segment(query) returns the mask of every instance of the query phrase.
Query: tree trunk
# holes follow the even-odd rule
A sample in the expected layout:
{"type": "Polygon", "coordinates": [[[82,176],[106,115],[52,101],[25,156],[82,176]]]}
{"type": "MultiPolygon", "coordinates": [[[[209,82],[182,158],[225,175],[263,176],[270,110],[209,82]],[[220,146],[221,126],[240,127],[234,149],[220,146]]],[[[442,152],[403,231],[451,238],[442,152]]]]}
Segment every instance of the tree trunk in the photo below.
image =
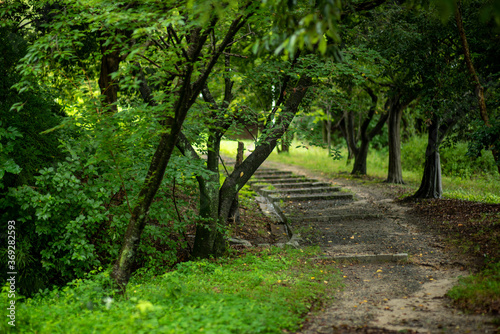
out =
{"type": "Polygon", "coordinates": [[[388,140],[389,152],[389,157],[388,176],[385,182],[390,183],[403,184],[401,160],[401,142],[400,127],[401,119],[404,108],[400,101],[400,95],[396,95],[391,102],[389,111],[388,124],[388,132],[389,136],[388,140]]]}
{"type": "Polygon", "coordinates": [[[326,122],[326,131],[327,141],[326,141],[328,149],[328,152],[331,152],[332,140],[332,123],[331,119],[330,112],[328,114],[328,118],[326,122]]]}
{"type": "MultiPolygon", "coordinates": [[[[239,223],[240,221],[239,206],[239,197],[237,192],[234,199],[230,209],[229,217],[229,221],[235,223],[239,223]]],[[[243,161],[244,143],[242,142],[238,142],[238,146],[236,160],[234,168],[236,168],[240,166],[243,161]]]]}
{"type": "Polygon", "coordinates": [[[283,136],[281,140],[281,151],[280,149],[279,153],[284,153],[284,152],[288,153],[289,151],[289,145],[293,139],[292,136],[288,130],[283,136]]]}
{"type": "Polygon", "coordinates": [[[354,122],[354,116],[352,111],[348,111],[350,112],[344,112],[344,116],[345,134],[346,142],[348,147],[348,151],[347,164],[349,164],[356,155],[357,153],[356,137],[355,133],[354,122]]]}
{"type": "Polygon", "coordinates": [[[158,146],[153,157],[144,183],[138,196],[141,200],[134,208],[126,231],[118,258],[113,267],[111,276],[115,281],[120,289],[124,292],[129,280],[135,261],[135,257],[142,233],[145,227],[149,210],[157,191],[161,184],[168,163],[176,143],[177,135],[180,131],[184,117],[176,121],[171,129],[170,133],[163,133],[158,146]]]}
{"type": "Polygon", "coordinates": [[[356,153],[354,162],[353,169],[350,174],[357,175],[366,175],[367,173],[367,157],[369,149],[370,144],[370,140],[365,139],[361,141],[361,144],[356,153]]]}
{"type": "Polygon", "coordinates": [[[388,113],[383,114],[378,121],[374,128],[368,133],[368,128],[371,122],[376,111],[378,97],[370,87],[366,87],[365,89],[370,96],[372,101],[370,108],[362,124],[359,129],[359,134],[361,138],[361,144],[359,148],[355,145],[355,160],[353,168],[351,174],[356,175],[366,175],[367,171],[367,156],[371,140],[377,135],[379,135],[383,127],[386,122],[388,117],[388,113]]]}
{"type": "Polygon", "coordinates": [[[197,225],[196,230],[195,242],[192,255],[195,257],[204,257],[205,249],[212,249],[216,236],[216,232],[219,227],[219,222],[222,223],[219,219],[218,210],[220,181],[219,176],[218,160],[220,148],[220,136],[210,135],[208,142],[209,149],[207,155],[207,169],[212,172],[208,180],[202,178],[198,178],[200,194],[200,209],[199,213],[204,222],[197,225]]]}
{"type": "Polygon", "coordinates": [[[424,172],[420,187],[413,196],[415,198],[441,198],[442,194],[442,185],[439,146],[441,141],[439,137],[439,130],[440,126],[438,117],[434,116],[431,124],[428,129],[428,143],[425,155],[425,163],[424,172]]]}
{"type": "MultiPolygon", "coordinates": [[[[267,158],[272,152],[276,146],[278,141],[287,130],[294,117],[298,110],[298,108],[312,82],[311,78],[306,76],[302,76],[293,91],[289,96],[284,105],[283,112],[280,114],[275,123],[267,122],[267,129],[263,132],[265,137],[255,149],[225,180],[220,189],[219,196],[219,221],[226,222],[228,217],[233,199],[236,194],[248,181],[253,174],[267,158]]],[[[200,257],[219,256],[223,254],[226,248],[226,244],[222,231],[212,230],[214,240],[214,244],[210,247],[200,248],[198,253],[200,257]]]]}

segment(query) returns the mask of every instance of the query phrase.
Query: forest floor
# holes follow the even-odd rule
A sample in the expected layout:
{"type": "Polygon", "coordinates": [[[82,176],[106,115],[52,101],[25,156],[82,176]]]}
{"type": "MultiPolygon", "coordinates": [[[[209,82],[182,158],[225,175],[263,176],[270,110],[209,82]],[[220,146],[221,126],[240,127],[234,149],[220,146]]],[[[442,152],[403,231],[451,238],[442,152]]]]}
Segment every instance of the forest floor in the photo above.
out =
{"type": "MultiPolygon", "coordinates": [[[[296,174],[339,185],[355,194],[356,200],[344,209],[360,215],[378,212],[384,218],[341,224],[342,221],[328,225],[304,221],[293,229],[301,232],[301,245],[319,245],[326,257],[317,259],[318,263],[334,261],[335,255],[408,253],[408,260],[404,262],[379,262],[367,263],[356,261],[338,262],[344,277],[344,288],[336,293],[331,301],[330,296],[325,296],[325,302],[320,309],[310,313],[300,333],[394,333],[402,331],[409,333],[494,333],[498,331],[498,320],[491,314],[498,314],[500,305],[494,304],[488,309],[478,309],[470,314],[460,310],[444,295],[458,281],[458,277],[474,273],[484,265],[485,259],[498,259],[500,253],[498,219],[500,205],[494,205],[452,200],[428,200],[422,201],[400,200],[411,191],[405,186],[390,185],[368,178],[353,178],[345,177],[329,179],[298,167],[267,162],[265,166],[290,171],[296,174]]],[[[273,243],[272,223],[256,214],[253,209],[242,207],[242,226],[235,226],[234,234],[255,244],[262,243],[273,243]]],[[[294,208],[286,208],[298,211],[297,203],[294,208]]]]}

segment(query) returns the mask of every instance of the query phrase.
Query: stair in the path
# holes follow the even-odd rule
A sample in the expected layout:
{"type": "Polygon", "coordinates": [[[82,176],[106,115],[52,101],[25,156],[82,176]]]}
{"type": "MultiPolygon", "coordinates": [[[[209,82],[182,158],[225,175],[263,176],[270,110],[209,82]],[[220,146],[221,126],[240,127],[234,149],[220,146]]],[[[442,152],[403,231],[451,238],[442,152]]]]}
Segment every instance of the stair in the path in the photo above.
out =
{"type": "Polygon", "coordinates": [[[353,193],[342,191],[341,187],[300,176],[294,175],[290,172],[275,170],[267,168],[255,173],[251,181],[252,187],[268,200],[293,234],[300,234],[302,238],[302,244],[320,245],[326,254],[364,261],[399,261],[405,258],[404,249],[404,230],[402,226],[400,233],[394,233],[399,230],[392,225],[390,230],[385,227],[392,217],[386,217],[383,211],[365,200],[356,202],[353,193]]]}
{"type": "Polygon", "coordinates": [[[327,200],[344,201],[353,199],[353,195],[350,193],[343,193],[338,191],[336,192],[320,193],[298,194],[286,194],[272,195],[268,195],[269,200],[273,202],[278,202],[283,201],[287,202],[296,201],[306,201],[327,200]]]}
{"type": "Polygon", "coordinates": [[[340,187],[333,187],[327,183],[309,179],[304,177],[283,172],[275,171],[267,169],[261,172],[257,172],[251,182],[259,191],[273,203],[282,202],[323,201],[321,200],[341,201],[352,200],[354,195],[340,191],[340,187]]]}
{"type": "Polygon", "coordinates": [[[307,194],[327,192],[335,192],[340,191],[341,187],[321,186],[308,186],[310,187],[290,188],[285,188],[283,187],[279,189],[262,189],[261,191],[269,195],[276,194],[307,194]]]}
{"type": "Polygon", "coordinates": [[[327,216],[319,215],[314,216],[310,215],[309,216],[305,215],[295,216],[297,217],[291,216],[288,217],[289,221],[293,223],[310,222],[330,222],[330,223],[342,221],[363,220],[371,220],[380,219],[382,216],[379,214],[354,214],[332,215],[325,215],[327,216]]]}
{"type": "Polygon", "coordinates": [[[271,187],[279,189],[286,188],[284,189],[299,188],[309,188],[320,187],[331,186],[330,184],[325,182],[308,181],[306,182],[284,183],[273,183],[271,187]]]}
{"type": "Polygon", "coordinates": [[[280,177],[288,175],[293,175],[293,173],[289,171],[270,170],[259,170],[254,173],[254,177],[258,177],[260,178],[269,176],[273,176],[280,177]]]}
{"type": "Polygon", "coordinates": [[[272,185],[277,183],[281,184],[298,183],[306,181],[306,179],[302,177],[296,176],[288,176],[281,178],[278,176],[274,177],[264,178],[256,178],[255,180],[251,180],[249,184],[256,183],[267,183],[272,185]]]}

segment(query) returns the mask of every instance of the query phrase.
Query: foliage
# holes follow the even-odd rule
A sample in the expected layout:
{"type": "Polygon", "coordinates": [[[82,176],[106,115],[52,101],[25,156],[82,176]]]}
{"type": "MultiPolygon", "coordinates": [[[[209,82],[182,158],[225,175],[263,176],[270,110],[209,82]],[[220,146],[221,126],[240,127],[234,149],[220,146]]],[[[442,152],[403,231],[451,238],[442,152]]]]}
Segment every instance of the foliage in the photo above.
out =
{"type": "Polygon", "coordinates": [[[475,123],[477,130],[470,135],[471,139],[468,146],[467,156],[476,159],[482,156],[482,152],[485,150],[490,150],[494,147],[500,147],[500,119],[496,118],[491,121],[491,126],[487,126],[477,121],[475,123]]]}
{"type": "Polygon", "coordinates": [[[26,53],[27,43],[23,35],[18,32],[13,32],[13,27],[3,26],[0,30],[0,115],[2,120],[0,126],[2,148],[0,166],[0,179],[6,188],[23,184],[34,184],[33,176],[37,174],[39,168],[45,167],[63,158],[58,146],[57,136],[53,133],[42,135],[41,132],[54,127],[60,123],[60,119],[63,114],[60,107],[53,100],[55,94],[45,87],[39,87],[32,92],[18,93],[10,87],[19,81],[19,73],[15,68],[18,62],[26,53]],[[16,108],[11,108],[13,104],[22,105],[16,108]],[[16,163],[20,168],[14,167],[16,163]]]}
{"type": "MultiPolygon", "coordinates": [[[[19,59],[25,55],[28,42],[31,38],[30,34],[21,32],[9,19],[4,19],[0,28],[0,182],[0,227],[4,229],[8,220],[16,220],[17,235],[16,242],[16,263],[20,276],[20,280],[17,285],[18,289],[27,295],[36,291],[48,281],[47,271],[43,269],[40,263],[40,247],[47,247],[33,235],[34,226],[26,220],[21,205],[28,203],[18,201],[9,193],[16,187],[34,187],[36,177],[40,175],[40,171],[64,159],[65,154],[59,147],[60,133],[41,133],[60,124],[64,114],[58,104],[54,102],[55,93],[41,84],[32,91],[19,93],[10,87],[19,82],[20,76],[16,68],[19,59]],[[18,106],[11,108],[13,104],[18,106]]],[[[0,248],[0,254],[7,254],[6,244],[0,248]]],[[[0,263],[6,264],[7,256],[0,258],[0,263]]],[[[0,15],[6,15],[4,7],[0,7],[0,15]]],[[[14,11],[11,16],[16,17],[22,13],[14,11]]],[[[17,5],[29,5],[17,3],[17,5]]]]}
{"type": "MultiPolygon", "coordinates": [[[[483,150],[475,160],[468,155],[468,144],[464,142],[456,142],[448,145],[443,145],[440,151],[441,160],[442,174],[449,177],[453,177],[465,179],[475,178],[479,176],[494,175],[496,172],[496,166],[492,156],[483,150]]],[[[407,141],[402,144],[402,165],[404,169],[419,172],[423,167],[423,162],[422,158],[426,149],[427,139],[422,136],[412,136],[407,141]]]]}
{"type": "MultiPolygon", "coordinates": [[[[22,290],[25,295],[30,295],[48,283],[61,285],[75,278],[81,278],[88,271],[99,266],[107,267],[118,254],[120,244],[115,242],[123,237],[130,214],[130,207],[137,199],[138,185],[145,176],[147,162],[151,159],[151,139],[148,135],[148,128],[138,127],[133,134],[124,124],[141,122],[135,114],[126,109],[117,114],[114,121],[93,123],[92,115],[78,118],[76,127],[68,119],[64,126],[80,132],[76,139],[67,138],[63,147],[69,158],[53,167],[41,169],[32,187],[27,185],[9,189],[7,200],[20,208],[17,215],[19,234],[18,245],[23,254],[29,254],[30,261],[20,267],[22,278],[31,283],[22,290]],[[129,140],[128,135],[136,145],[124,147],[123,143],[129,140]],[[109,133],[107,137],[96,136],[96,132],[109,133]]],[[[154,271],[158,268],[171,266],[177,262],[178,250],[186,247],[184,232],[189,224],[196,220],[194,205],[189,206],[186,198],[177,198],[175,204],[181,207],[181,217],[174,206],[174,197],[179,197],[179,193],[193,193],[195,166],[188,167],[186,158],[175,156],[156,201],[150,209],[150,216],[138,252],[137,265],[154,271]],[[174,182],[178,185],[175,194],[171,187],[174,182]]]]}
{"type": "MultiPolygon", "coordinates": [[[[302,315],[312,308],[312,303],[327,291],[338,289],[340,278],[338,270],[330,265],[321,266],[308,259],[316,254],[317,250],[281,250],[274,248],[255,253],[237,253],[235,257],[214,261],[206,260],[179,264],[175,270],[145,281],[132,279],[127,297],[114,296],[112,290],[108,289],[109,280],[107,271],[87,279],[74,281],[64,288],[42,293],[17,305],[15,332],[62,333],[74,332],[85,333],[99,332],[128,333],[148,332],[153,333],[192,333],[201,331],[209,333],[279,333],[283,330],[296,331],[299,327],[302,315]]],[[[7,297],[2,293],[2,300],[7,297]]]]}
{"type": "Polygon", "coordinates": [[[0,180],[0,189],[4,188],[3,179],[5,173],[18,174],[21,172],[21,167],[17,164],[13,158],[11,158],[11,154],[14,150],[14,142],[16,137],[22,137],[22,134],[14,127],[10,126],[6,129],[2,127],[2,123],[0,121],[0,180]],[[4,142],[3,145],[1,142],[4,142]]]}

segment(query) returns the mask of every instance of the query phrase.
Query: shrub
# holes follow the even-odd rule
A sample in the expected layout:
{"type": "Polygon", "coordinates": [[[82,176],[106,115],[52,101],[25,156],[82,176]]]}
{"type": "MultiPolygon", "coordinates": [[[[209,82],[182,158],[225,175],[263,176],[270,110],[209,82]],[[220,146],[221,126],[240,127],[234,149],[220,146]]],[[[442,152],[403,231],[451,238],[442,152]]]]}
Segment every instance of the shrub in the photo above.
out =
{"type": "MultiPolygon", "coordinates": [[[[476,175],[496,174],[496,166],[490,152],[483,150],[481,155],[474,159],[467,154],[468,150],[468,144],[463,142],[459,142],[454,144],[441,145],[440,152],[442,172],[443,176],[457,177],[468,179],[476,175]]],[[[406,142],[402,144],[402,164],[403,170],[406,170],[419,172],[423,171],[425,160],[425,153],[427,145],[427,138],[424,136],[414,136],[409,138],[406,142]]]]}

